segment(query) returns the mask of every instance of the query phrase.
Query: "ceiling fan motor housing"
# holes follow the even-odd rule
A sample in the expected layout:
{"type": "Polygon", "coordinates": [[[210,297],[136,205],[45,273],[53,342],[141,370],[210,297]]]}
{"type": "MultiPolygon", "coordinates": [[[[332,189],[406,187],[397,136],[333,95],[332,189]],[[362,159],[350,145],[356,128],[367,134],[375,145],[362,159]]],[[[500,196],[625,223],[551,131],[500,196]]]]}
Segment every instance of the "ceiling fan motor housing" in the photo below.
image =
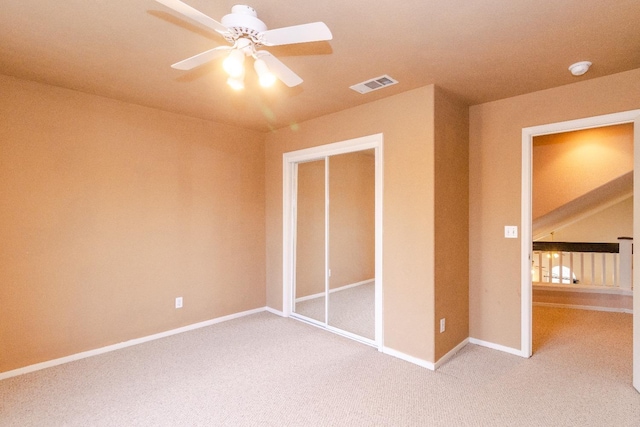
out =
{"type": "Polygon", "coordinates": [[[226,15],[221,19],[221,23],[228,28],[231,34],[231,41],[235,40],[241,37],[248,37],[256,43],[259,43],[259,34],[267,30],[267,26],[264,22],[257,18],[257,12],[252,7],[244,5],[236,5],[232,7],[232,13],[226,15]]]}

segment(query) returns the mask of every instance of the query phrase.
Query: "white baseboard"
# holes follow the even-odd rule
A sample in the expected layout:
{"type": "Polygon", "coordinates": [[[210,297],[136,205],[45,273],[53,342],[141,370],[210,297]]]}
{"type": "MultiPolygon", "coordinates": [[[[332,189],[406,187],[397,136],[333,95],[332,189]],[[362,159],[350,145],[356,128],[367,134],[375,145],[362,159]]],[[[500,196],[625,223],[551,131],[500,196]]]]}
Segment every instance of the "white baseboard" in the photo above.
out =
{"type": "Polygon", "coordinates": [[[612,307],[590,306],[577,305],[567,304],[551,303],[537,302],[533,302],[533,306],[549,307],[560,308],[565,308],[586,310],[597,311],[622,313],[633,314],[633,310],[631,309],[612,307]]]}
{"type": "Polygon", "coordinates": [[[297,303],[313,299],[317,298],[324,297],[325,293],[323,292],[319,293],[305,296],[304,297],[296,298],[295,301],[297,303]]]}
{"type": "Polygon", "coordinates": [[[521,350],[485,341],[473,338],[469,338],[468,342],[477,345],[504,352],[518,356],[528,358],[528,355],[524,355],[521,350]]]}
{"type": "MultiPolygon", "coordinates": [[[[336,288],[329,290],[329,293],[332,293],[345,290],[351,288],[363,285],[374,282],[376,279],[368,279],[366,280],[346,285],[336,288]]],[[[295,301],[296,303],[308,300],[317,298],[324,297],[325,292],[321,292],[314,294],[298,298],[297,297],[295,301]]]]}
{"type": "Polygon", "coordinates": [[[337,288],[331,289],[330,288],[329,292],[332,293],[345,290],[351,288],[367,284],[372,283],[376,280],[372,278],[373,279],[369,279],[354,283],[342,286],[337,288]]]}
{"type": "Polygon", "coordinates": [[[186,332],[242,317],[266,311],[278,314],[276,310],[263,307],[229,315],[197,323],[155,334],[130,340],[123,342],[63,357],[0,373],[0,381],[9,378],[40,370],[59,365],[102,354],[155,340],[186,332]]]}
{"type": "Polygon", "coordinates": [[[266,311],[273,314],[277,315],[281,317],[286,317],[284,313],[284,312],[274,309],[270,307],[267,306],[263,309],[266,311]]]}
{"type": "Polygon", "coordinates": [[[553,284],[534,282],[531,288],[535,291],[555,291],[564,292],[587,293],[633,296],[633,290],[607,286],[593,286],[587,285],[565,284],[562,285],[558,284],[553,284]]]}
{"type": "Polygon", "coordinates": [[[414,364],[428,369],[434,371],[436,367],[434,363],[423,360],[413,356],[408,355],[399,351],[392,349],[388,347],[383,347],[382,350],[383,353],[403,360],[414,364]]]}
{"type": "Polygon", "coordinates": [[[445,363],[454,356],[458,352],[463,348],[469,343],[469,338],[467,338],[461,342],[455,347],[442,357],[435,363],[434,368],[437,369],[445,363]]]}

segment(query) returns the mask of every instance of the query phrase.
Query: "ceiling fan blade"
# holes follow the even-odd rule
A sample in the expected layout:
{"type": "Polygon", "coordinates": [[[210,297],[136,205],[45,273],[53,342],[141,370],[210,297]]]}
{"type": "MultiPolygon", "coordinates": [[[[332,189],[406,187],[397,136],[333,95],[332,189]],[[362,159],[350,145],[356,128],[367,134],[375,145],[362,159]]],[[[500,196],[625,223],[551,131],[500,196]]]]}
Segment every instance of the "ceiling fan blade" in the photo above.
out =
{"type": "Polygon", "coordinates": [[[222,34],[226,34],[229,32],[228,28],[217,21],[179,0],[156,0],[156,1],[193,20],[201,24],[222,34]]]}
{"type": "Polygon", "coordinates": [[[269,30],[261,33],[261,41],[263,45],[271,46],[329,40],[332,40],[332,34],[328,27],[322,22],[311,23],[269,30]]]}
{"type": "Polygon", "coordinates": [[[268,70],[289,87],[297,86],[303,82],[302,78],[301,78],[288,67],[274,56],[266,51],[256,52],[256,57],[262,59],[267,64],[268,70]]]}
{"type": "Polygon", "coordinates": [[[172,68],[180,70],[190,70],[205,63],[210,61],[223,54],[233,49],[231,46],[221,46],[201,53],[171,65],[172,68]]]}

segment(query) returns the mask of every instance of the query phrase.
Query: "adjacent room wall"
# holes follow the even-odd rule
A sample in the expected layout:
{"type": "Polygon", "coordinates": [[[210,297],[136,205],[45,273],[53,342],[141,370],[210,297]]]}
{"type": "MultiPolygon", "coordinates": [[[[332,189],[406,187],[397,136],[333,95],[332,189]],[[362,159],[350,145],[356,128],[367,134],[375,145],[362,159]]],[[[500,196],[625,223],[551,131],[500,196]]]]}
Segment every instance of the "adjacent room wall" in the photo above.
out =
{"type": "Polygon", "coordinates": [[[428,86],[278,130],[268,135],[266,140],[267,248],[267,304],[274,309],[282,310],[282,227],[283,153],[379,133],[384,133],[384,200],[383,212],[384,234],[383,246],[384,328],[384,345],[411,356],[429,361],[434,361],[434,290],[433,277],[434,213],[433,164],[434,126],[433,122],[434,86],[428,86]]]}
{"type": "Polygon", "coordinates": [[[633,124],[624,124],[570,132],[538,136],[534,138],[532,162],[533,179],[532,184],[532,216],[534,220],[626,173],[633,170],[633,124]]]}
{"type": "Polygon", "coordinates": [[[520,280],[520,239],[504,239],[504,225],[520,225],[522,142],[522,128],[636,109],[640,108],[640,69],[604,77],[582,81],[573,84],[470,107],[470,337],[519,350],[521,343],[520,280]]]}
{"type": "Polygon", "coordinates": [[[599,242],[618,243],[618,237],[633,237],[633,196],[632,196],[620,202],[606,208],[594,214],[567,225],[556,230],[552,236],[548,236],[539,240],[544,241],[571,242],[599,242]]]}
{"type": "Polygon", "coordinates": [[[262,134],[0,75],[0,296],[0,372],[17,368],[235,313],[265,306],[264,144],[262,134]],[[174,309],[174,299],[183,296],[184,308],[174,309]]]}

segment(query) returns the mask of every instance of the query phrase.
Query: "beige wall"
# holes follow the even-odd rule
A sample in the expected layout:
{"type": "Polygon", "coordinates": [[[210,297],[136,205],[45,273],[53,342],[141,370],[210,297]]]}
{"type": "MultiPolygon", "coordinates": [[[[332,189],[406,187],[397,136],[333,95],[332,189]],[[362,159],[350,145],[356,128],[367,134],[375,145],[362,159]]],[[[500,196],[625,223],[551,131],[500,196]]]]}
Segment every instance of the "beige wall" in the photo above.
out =
{"type": "Polygon", "coordinates": [[[470,337],[517,349],[520,349],[520,284],[520,239],[504,239],[504,225],[520,225],[522,140],[522,128],[640,108],[640,69],[626,72],[489,103],[470,107],[470,337]]]}
{"type": "Polygon", "coordinates": [[[298,164],[296,239],[296,280],[295,299],[325,292],[325,160],[319,160],[298,164]]]}
{"type": "Polygon", "coordinates": [[[329,158],[330,204],[329,226],[330,264],[331,271],[330,288],[333,289],[375,278],[375,160],[373,149],[366,152],[359,152],[336,155],[329,158]]]}
{"type": "Polygon", "coordinates": [[[620,176],[633,170],[633,124],[624,124],[570,132],[538,136],[533,140],[532,171],[533,176],[532,187],[532,216],[534,220],[620,176]]]}
{"type": "Polygon", "coordinates": [[[103,98],[2,76],[0,80],[0,295],[0,372],[168,330],[265,305],[265,271],[264,156],[263,135],[103,98]],[[184,309],[174,309],[174,298],[184,297],[184,309]]]}
{"type": "Polygon", "coordinates": [[[383,252],[384,322],[384,345],[418,358],[434,361],[434,293],[433,276],[434,214],[433,163],[434,127],[433,120],[434,86],[428,86],[279,130],[269,134],[266,139],[267,249],[267,304],[276,309],[282,309],[282,153],[378,133],[384,133],[384,199],[383,215],[384,229],[383,252]]]}
{"type": "Polygon", "coordinates": [[[452,270],[435,247],[448,247],[441,240],[459,233],[464,177],[453,174],[455,168],[464,175],[464,150],[460,158],[452,157],[462,146],[464,117],[457,103],[431,85],[263,135],[120,102],[0,76],[0,189],[3,202],[0,206],[0,306],[0,372],[264,305],[266,301],[271,308],[282,309],[282,153],[376,133],[384,133],[384,346],[433,362],[458,340],[450,335],[435,336],[438,318],[447,316],[447,329],[463,336],[467,300],[471,337],[514,348],[520,348],[520,241],[503,237],[504,225],[520,225],[521,129],[526,127],[640,108],[640,70],[635,70],[469,108],[469,299],[465,300],[464,284],[452,282],[452,270]],[[184,309],[172,308],[176,295],[185,297],[184,309]],[[454,162],[447,172],[437,168],[444,158],[454,162]],[[459,204],[446,197],[448,190],[460,195],[459,204]]]}
{"type": "Polygon", "coordinates": [[[469,336],[469,202],[469,155],[468,134],[469,124],[468,107],[437,88],[435,99],[435,271],[435,361],[439,359],[469,336]],[[439,322],[442,317],[446,319],[445,333],[440,333],[439,322]]]}

